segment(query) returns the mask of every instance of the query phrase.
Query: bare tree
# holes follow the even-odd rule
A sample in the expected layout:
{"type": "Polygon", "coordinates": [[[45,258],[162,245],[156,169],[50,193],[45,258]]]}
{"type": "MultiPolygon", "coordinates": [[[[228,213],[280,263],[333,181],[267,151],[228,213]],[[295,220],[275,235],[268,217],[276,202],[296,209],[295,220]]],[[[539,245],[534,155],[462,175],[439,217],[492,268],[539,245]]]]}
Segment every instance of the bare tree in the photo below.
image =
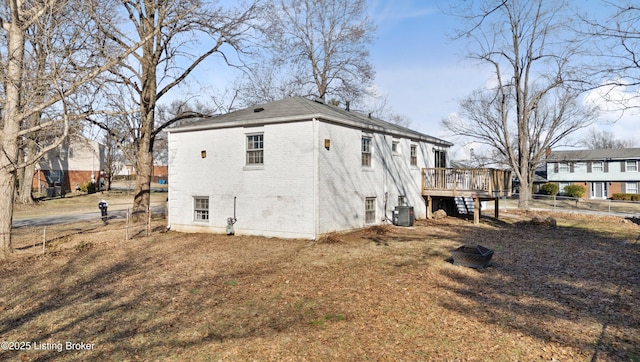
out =
{"type": "Polygon", "coordinates": [[[374,77],[374,70],[368,59],[369,55],[368,46],[371,42],[375,27],[366,14],[366,0],[277,0],[265,14],[266,26],[266,47],[270,54],[268,62],[261,58],[260,65],[246,77],[243,95],[244,103],[260,103],[295,95],[300,96],[314,96],[324,99],[328,97],[338,99],[342,102],[355,101],[365,92],[368,85],[374,77]]]}
{"type": "Polygon", "coordinates": [[[598,130],[594,128],[591,128],[587,136],[583,137],[582,144],[589,149],[620,149],[632,147],[634,145],[633,141],[627,140],[617,139],[612,132],[605,130],[598,130]]]}
{"type": "Polygon", "coordinates": [[[169,92],[180,84],[202,63],[213,54],[220,54],[224,57],[224,51],[241,52],[240,41],[249,30],[256,8],[256,4],[241,5],[237,8],[224,9],[212,3],[198,0],[114,0],[127,14],[128,26],[120,23],[100,23],[100,29],[104,36],[104,42],[113,47],[125,49],[142,39],[151,37],[152,41],[145,43],[139,52],[121,62],[120,67],[112,69],[112,80],[114,84],[127,86],[132,93],[132,100],[136,105],[137,115],[133,118],[138,124],[132,135],[136,150],[135,168],[137,172],[133,211],[147,210],[150,200],[150,184],[153,167],[153,150],[155,137],[172,122],[156,125],[156,109],[160,100],[169,92]],[[123,29],[133,29],[132,33],[123,29]]]}
{"type": "Polygon", "coordinates": [[[0,48],[0,71],[2,88],[0,126],[0,247],[5,258],[12,252],[11,231],[17,170],[35,162],[47,152],[60,144],[68,133],[70,120],[81,118],[88,107],[84,104],[81,89],[89,82],[130,54],[148,39],[144,39],[121,52],[109,54],[105,59],[93,54],[95,42],[90,40],[94,26],[86,15],[88,1],[52,0],[33,1],[13,0],[0,2],[0,9],[6,47],[0,48]],[[33,67],[33,61],[37,56],[30,44],[37,43],[29,38],[37,24],[44,24],[50,38],[55,40],[38,55],[45,58],[47,71],[40,74],[27,74],[33,67]],[[39,131],[57,129],[56,137],[48,137],[45,144],[39,145],[36,152],[19,159],[20,141],[39,131]],[[47,117],[38,117],[41,122],[28,122],[33,116],[47,112],[47,117]]]}
{"type": "Polygon", "coordinates": [[[640,107],[638,92],[640,88],[640,21],[640,7],[636,1],[626,0],[613,1],[606,0],[602,1],[612,13],[608,18],[602,19],[601,13],[597,19],[593,19],[594,14],[583,14],[580,18],[582,22],[581,33],[586,38],[590,45],[589,49],[590,61],[589,65],[591,81],[598,90],[599,95],[608,102],[609,108],[623,110],[640,107]]]}
{"type": "Polygon", "coordinates": [[[477,2],[472,0],[464,15],[470,26],[462,31],[459,35],[473,41],[469,57],[489,66],[492,72],[494,85],[475,92],[461,103],[462,118],[444,120],[444,125],[453,133],[474,139],[495,149],[513,170],[520,183],[519,208],[528,208],[535,168],[541,159],[546,148],[552,146],[567,136],[593,122],[595,114],[592,110],[586,110],[578,100],[579,93],[572,90],[571,83],[578,80],[571,66],[574,59],[579,53],[578,45],[564,39],[568,33],[566,10],[569,5],[563,1],[552,2],[541,0],[528,1],[506,0],[488,0],[477,2]]]}

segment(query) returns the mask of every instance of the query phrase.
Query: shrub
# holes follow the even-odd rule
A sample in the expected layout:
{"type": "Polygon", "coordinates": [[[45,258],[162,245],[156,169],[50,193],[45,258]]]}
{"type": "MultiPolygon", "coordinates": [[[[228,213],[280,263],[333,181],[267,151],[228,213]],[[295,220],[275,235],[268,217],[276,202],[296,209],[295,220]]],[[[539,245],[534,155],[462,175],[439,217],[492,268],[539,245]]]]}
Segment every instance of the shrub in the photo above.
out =
{"type": "Polygon", "coordinates": [[[579,198],[583,197],[586,192],[586,190],[583,186],[579,185],[569,185],[564,187],[564,194],[569,197],[572,197],[579,198]]]}
{"type": "Polygon", "coordinates": [[[542,185],[539,191],[540,194],[549,195],[557,195],[559,191],[559,188],[557,184],[551,183],[544,183],[546,184],[542,185]]]}
{"type": "Polygon", "coordinates": [[[611,199],[613,200],[632,201],[640,201],[640,194],[617,193],[616,193],[615,193],[611,195],[611,199]]]}
{"type": "Polygon", "coordinates": [[[92,194],[97,192],[97,185],[95,182],[87,181],[80,185],[80,190],[89,194],[92,194]]]}

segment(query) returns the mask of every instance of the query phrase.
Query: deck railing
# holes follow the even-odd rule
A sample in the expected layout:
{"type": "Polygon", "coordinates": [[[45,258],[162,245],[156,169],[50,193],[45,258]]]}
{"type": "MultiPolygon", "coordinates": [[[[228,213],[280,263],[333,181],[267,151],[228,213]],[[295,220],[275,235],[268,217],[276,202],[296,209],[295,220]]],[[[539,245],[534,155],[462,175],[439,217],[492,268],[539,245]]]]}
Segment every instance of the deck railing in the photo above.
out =
{"type": "Polygon", "coordinates": [[[497,197],[511,194],[511,171],[485,168],[462,169],[446,168],[422,168],[423,180],[423,193],[427,194],[433,191],[450,193],[453,195],[460,193],[474,193],[484,196],[497,197]]]}

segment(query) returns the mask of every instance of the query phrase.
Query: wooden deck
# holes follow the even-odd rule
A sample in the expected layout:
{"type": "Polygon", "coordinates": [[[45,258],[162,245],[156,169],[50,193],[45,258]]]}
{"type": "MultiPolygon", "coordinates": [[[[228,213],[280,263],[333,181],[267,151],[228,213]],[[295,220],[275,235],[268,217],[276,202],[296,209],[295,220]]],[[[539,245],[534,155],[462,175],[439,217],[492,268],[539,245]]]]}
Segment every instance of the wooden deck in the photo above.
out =
{"type": "Polygon", "coordinates": [[[422,168],[422,193],[427,201],[427,217],[431,219],[432,213],[432,197],[444,197],[448,198],[463,197],[471,197],[474,201],[474,223],[478,225],[480,218],[480,201],[489,200],[494,200],[495,204],[494,210],[496,219],[499,215],[498,199],[502,197],[511,195],[512,180],[511,171],[485,168],[471,169],[436,168],[422,168]]]}
{"type": "Polygon", "coordinates": [[[444,168],[422,168],[422,192],[424,196],[463,197],[473,197],[483,199],[491,199],[511,195],[512,180],[511,179],[511,171],[485,168],[464,169],[444,168]]]}

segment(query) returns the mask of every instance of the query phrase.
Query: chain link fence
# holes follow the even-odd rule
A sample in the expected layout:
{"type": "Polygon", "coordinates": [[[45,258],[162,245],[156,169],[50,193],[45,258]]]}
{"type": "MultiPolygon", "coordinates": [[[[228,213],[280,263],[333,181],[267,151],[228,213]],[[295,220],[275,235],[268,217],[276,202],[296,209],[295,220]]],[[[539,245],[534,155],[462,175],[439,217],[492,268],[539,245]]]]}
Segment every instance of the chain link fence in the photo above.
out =
{"type": "Polygon", "coordinates": [[[65,209],[37,206],[21,210],[15,213],[11,236],[14,252],[21,254],[42,254],[62,248],[74,247],[80,249],[91,245],[107,235],[110,240],[126,240],[149,236],[154,232],[166,230],[166,203],[153,203],[149,209],[141,212],[133,212],[131,208],[131,201],[109,203],[106,217],[101,216],[101,211],[97,207],[69,207],[65,209]]]}
{"type": "MultiPolygon", "coordinates": [[[[622,217],[627,218],[636,218],[640,217],[640,202],[605,199],[582,199],[570,197],[543,195],[534,194],[529,202],[529,206],[531,210],[537,210],[555,212],[561,212],[591,214],[622,217]]],[[[518,194],[513,194],[512,197],[499,199],[499,206],[501,210],[518,209],[518,194]]],[[[492,202],[485,205],[487,209],[493,209],[494,206],[492,202]]]]}

